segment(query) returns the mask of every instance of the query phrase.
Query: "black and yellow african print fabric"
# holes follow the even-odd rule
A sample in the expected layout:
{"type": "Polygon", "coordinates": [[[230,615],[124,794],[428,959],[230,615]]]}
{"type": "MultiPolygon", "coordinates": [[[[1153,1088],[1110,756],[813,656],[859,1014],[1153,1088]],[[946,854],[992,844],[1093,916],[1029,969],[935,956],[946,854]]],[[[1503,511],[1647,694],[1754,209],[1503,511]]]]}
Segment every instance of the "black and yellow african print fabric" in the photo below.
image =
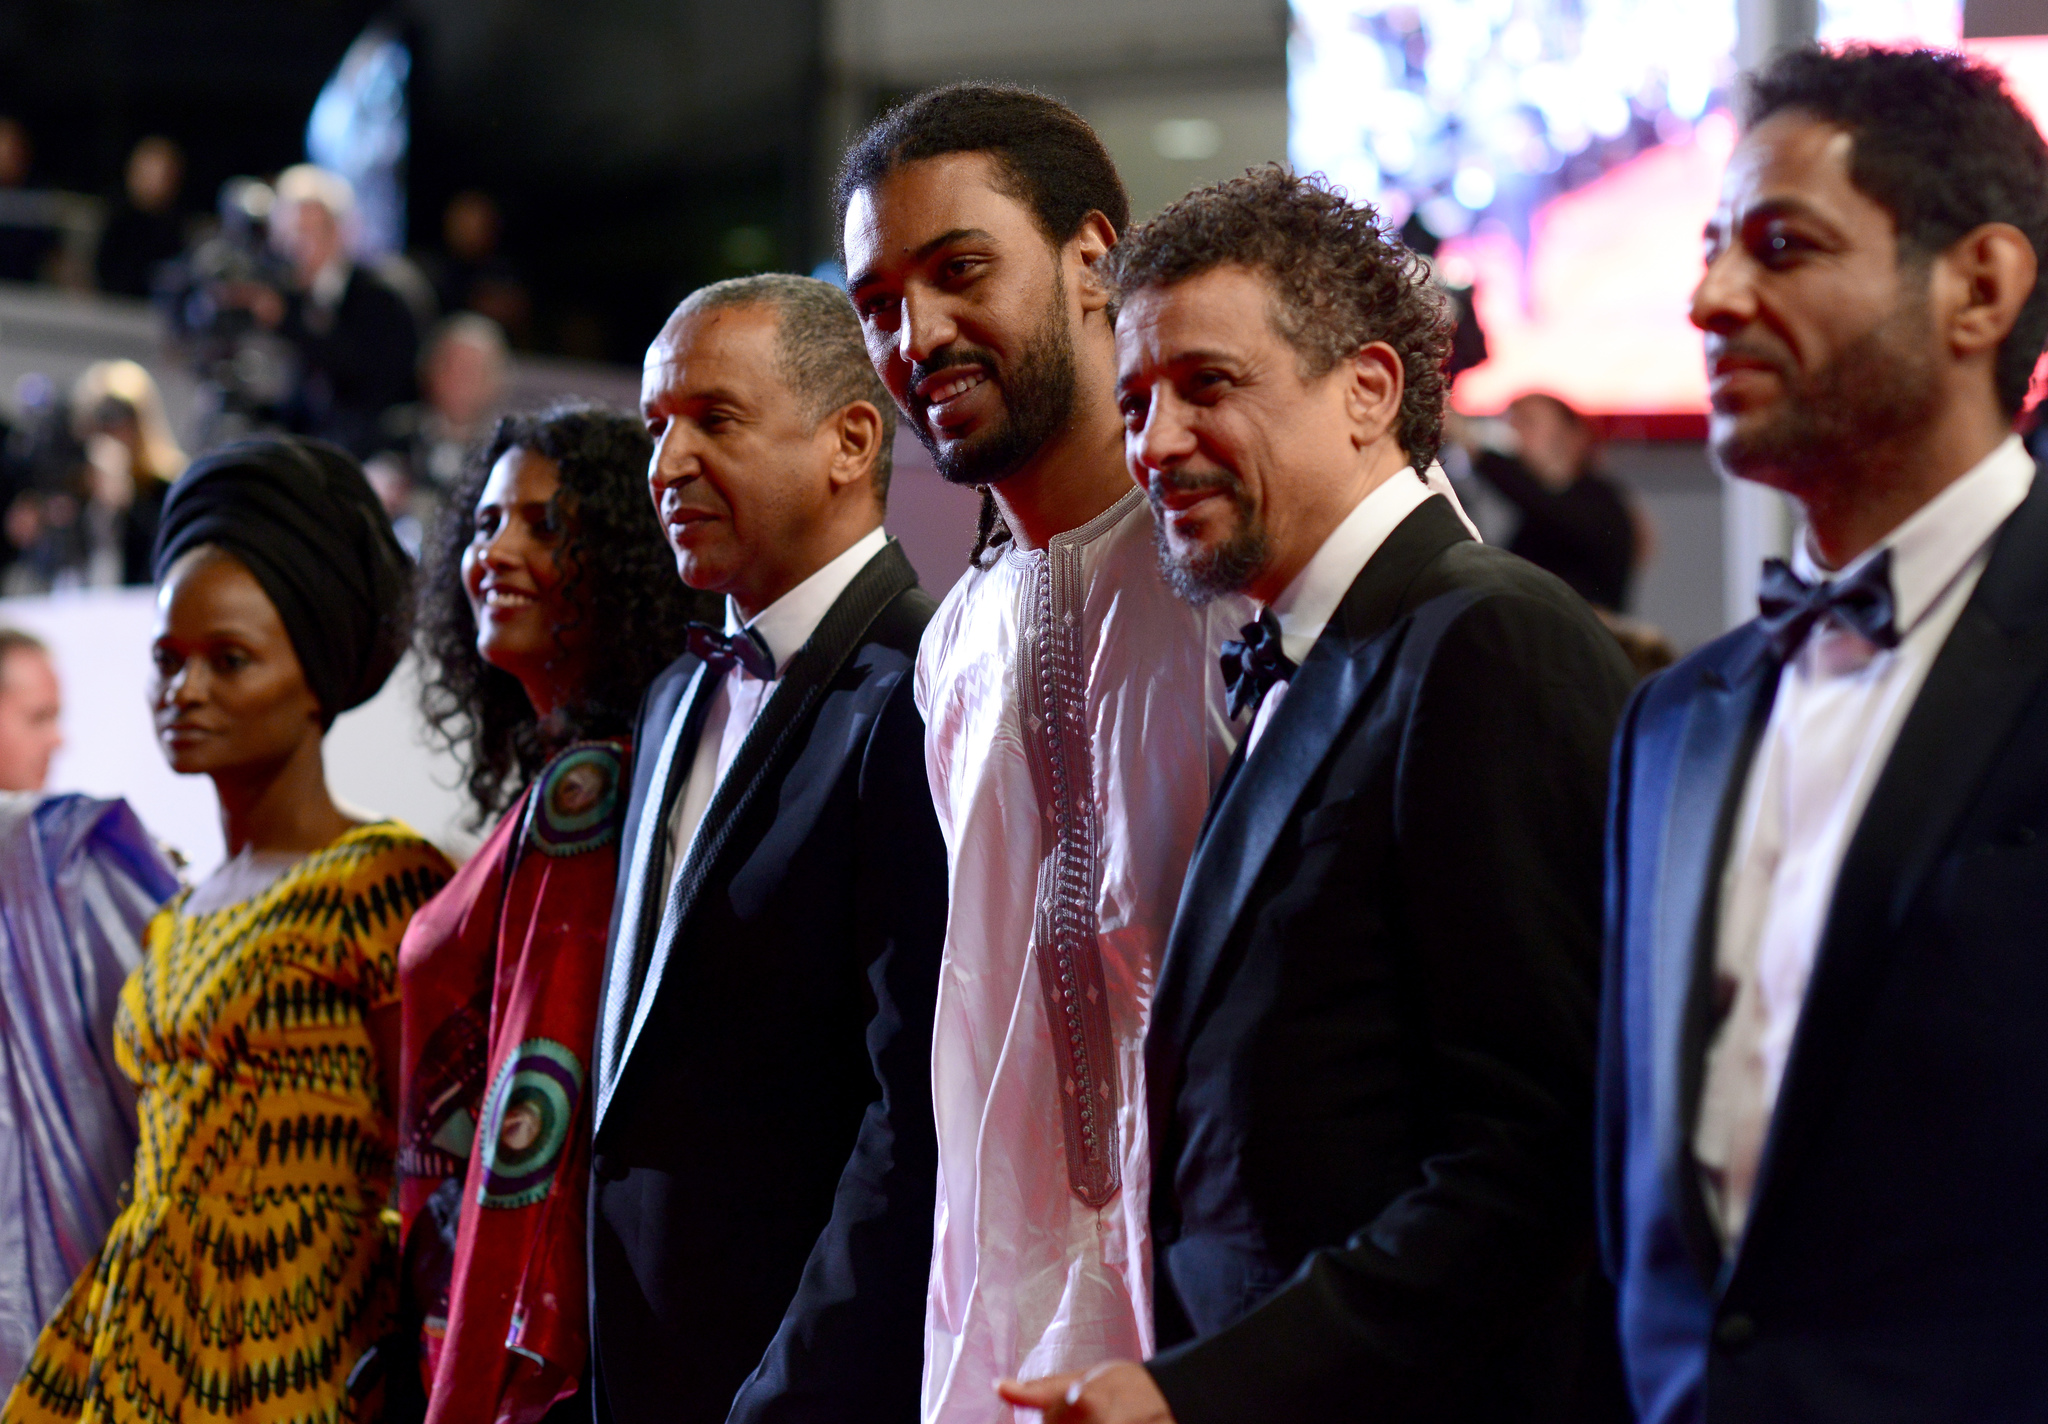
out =
{"type": "Polygon", "coordinates": [[[390,1328],[395,1276],[382,1212],[390,1189],[394,1126],[378,1082],[366,1015],[396,1000],[396,951],[409,918],[451,874],[441,854],[402,825],[387,821],[359,827],[295,865],[257,897],[201,915],[184,915],[181,895],[151,922],[143,962],[125,985],[115,1027],[117,1062],[137,1085],[140,1137],[130,1202],[117,1218],[95,1263],[72,1286],[0,1414],[0,1424],[72,1420],[149,1424],[230,1420],[262,1424],[331,1424],[353,1418],[345,1380],[364,1350],[390,1328]]]}

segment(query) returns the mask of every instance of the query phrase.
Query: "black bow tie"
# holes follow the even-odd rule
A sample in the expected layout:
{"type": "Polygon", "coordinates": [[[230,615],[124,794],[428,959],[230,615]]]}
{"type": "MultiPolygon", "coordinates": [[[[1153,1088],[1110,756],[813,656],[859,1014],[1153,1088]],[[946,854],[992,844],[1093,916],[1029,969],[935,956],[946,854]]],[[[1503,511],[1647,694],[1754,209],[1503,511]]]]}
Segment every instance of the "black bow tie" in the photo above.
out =
{"type": "Polygon", "coordinates": [[[715,674],[722,675],[736,665],[752,676],[765,681],[774,679],[776,667],[775,661],[760,633],[747,626],[731,636],[706,623],[692,621],[687,626],[687,651],[696,656],[715,674]]]}
{"type": "Polygon", "coordinates": [[[1289,680],[1299,666],[1284,654],[1280,625],[1271,610],[1264,610],[1257,620],[1241,627],[1242,640],[1225,640],[1220,655],[1222,673],[1229,695],[1229,714],[1235,720],[1256,708],[1274,684],[1289,680]]]}
{"type": "Polygon", "coordinates": [[[1899,642],[1890,577],[1890,549],[1882,550],[1851,578],[1830,582],[1807,583],[1781,559],[1766,560],[1760,581],[1759,598],[1762,626],[1779,661],[1790,660],[1819,621],[1830,615],[1880,649],[1896,647],[1899,642]]]}

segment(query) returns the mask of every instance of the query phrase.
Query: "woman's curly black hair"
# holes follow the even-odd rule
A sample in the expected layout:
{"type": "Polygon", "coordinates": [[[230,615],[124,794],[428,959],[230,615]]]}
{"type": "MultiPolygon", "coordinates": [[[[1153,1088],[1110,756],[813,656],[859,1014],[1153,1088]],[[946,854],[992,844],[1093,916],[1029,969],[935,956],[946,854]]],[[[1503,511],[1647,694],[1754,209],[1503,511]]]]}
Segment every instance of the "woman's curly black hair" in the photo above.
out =
{"type": "Polygon", "coordinates": [[[646,687],[682,651],[686,623],[709,602],[681,582],[648,495],[645,478],[652,447],[638,418],[580,403],[501,418],[490,441],[473,455],[425,550],[418,600],[417,639],[423,661],[422,710],[433,732],[463,761],[476,827],[503,811],[551,756],[575,740],[628,733],[646,687]],[[517,678],[486,663],[477,650],[477,625],[462,583],[461,561],[473,535],[475,505],[495,462],[512,449],[530,450],[557,463],[560,482],[556,503],[563,527],[563,597],[589,627],[588,680],[577,698],[546,719],[538,717],[517,678]]]}

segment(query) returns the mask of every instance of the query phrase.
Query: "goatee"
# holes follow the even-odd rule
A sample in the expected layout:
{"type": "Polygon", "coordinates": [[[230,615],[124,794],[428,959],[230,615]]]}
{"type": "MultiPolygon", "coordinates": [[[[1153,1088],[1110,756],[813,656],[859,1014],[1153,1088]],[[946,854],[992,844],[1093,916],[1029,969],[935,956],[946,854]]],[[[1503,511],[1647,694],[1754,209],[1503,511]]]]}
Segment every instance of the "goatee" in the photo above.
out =
{"type": "Polygon", "coordinates": [[[1160,490],[1165,481],[1156,475],[1148,492],[1152,508],[1154,540],[1161,574],[1175,594],[1193,607],[1203,606],[1219,597],[1240,593],[1270,560],[1270,536],[1242,484],[1233,476],[1223,475],[1173,482],[1182,489],[1197,488],[1223,492],[1231,502],[1236,518],[1231,534],[1216,545],[1199,546],[1185,554],[1175,554],[1166,527],[1167,513],[1160,490]]]}

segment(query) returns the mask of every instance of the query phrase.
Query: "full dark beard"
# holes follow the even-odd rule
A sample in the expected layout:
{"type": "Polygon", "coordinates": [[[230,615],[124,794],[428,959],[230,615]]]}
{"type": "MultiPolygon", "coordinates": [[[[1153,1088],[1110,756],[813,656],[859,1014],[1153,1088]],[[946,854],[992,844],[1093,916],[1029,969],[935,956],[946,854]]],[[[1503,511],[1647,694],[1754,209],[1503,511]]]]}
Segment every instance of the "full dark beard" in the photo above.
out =
{"type": "Polygon", "coordinates": [[[1934,380],[1932,315],[1924,298],[1906,302],[1842,352],[1832,363],[1789,388],[1775,418],[1769,424],[1746,431],[1732,430],[1713,439],[1709,451],[1724,474],[1763,483],[1801,498],[1837,482],[1841,474],[1859,469],[1870,455],[1931,420],[1939,397],[1934,380]]]}
{"type": "Polygon", "coordinates": [[[1237,513],[1235,527],[1228,538],[1214,546],[1200,548],[1184,556],[1175,556],[1165,528],[1165,509],[1156,483],[1149,493],[1152,508],[1155,545],[1162,576],[1179,598],[1197,608],[1219,597],[1239,593],[1268,562],[1271,542],[1266,527],[1241,483],[1231,475],[1202,480],[1203,487],[1224,490],[1237,513]]]}
{"type": "Polygon", "coordinates": [[[966,486],[994,485],[1007,478],[1072,421],[1079,398],[1075,356],[1064,292],[1056,281],[1048,306],[1013,368],[996,373],[1003,397],[1004,417],[974,437],[942,451],[922,414],[910,424],[931,455],[938,473],[950,483],[966,486]]]}

